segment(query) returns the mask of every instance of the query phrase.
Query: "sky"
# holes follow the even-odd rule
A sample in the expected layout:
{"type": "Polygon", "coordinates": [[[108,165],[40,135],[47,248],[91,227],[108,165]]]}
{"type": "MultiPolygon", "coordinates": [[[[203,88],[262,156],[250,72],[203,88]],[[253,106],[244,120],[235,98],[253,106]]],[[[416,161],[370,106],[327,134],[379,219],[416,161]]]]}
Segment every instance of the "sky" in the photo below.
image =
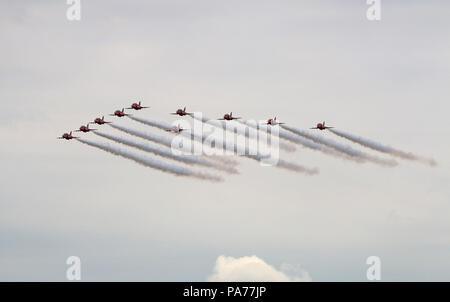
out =
{"type": "MultiPolygon", "coordinates": [[[[0,167],[0,281],[66,281],[67,257],[74,256],[81,258],[82,281],[189,281],[254,280],[299,281],[366,281],[367,257],[378,256],[381,262],[381,281],[450,281],[450,185],[450,125],[448,120],[450,89],[450,4],[446,1],[381,1],[381,21],[368,21],[366,1],[136,1],[81,1],[81,21],[68,21],[66,1],[0,1],[0,167]],[[275,116],[292,126],[305,130],[324,120],[335,128],[436,160],[436,167],[399,159],[397,167],[384,167],[371,163],[355,163],[297,146],[296,153],[280,152],[283,159],[320,170],[320,174],[311,176],[272,167],[261,167],[256,161],[238,158],[240,175],[224,175],[225,181],[216,183],[176,176],[145,167],[78,142],[54,139],[99,116],[107,115],[138,100],[151,107],[135,115],[170,123],[182,120],[193,122],[188,116],[182,118],[168,114],[181,107],[216,118],[230,111],[243,118],[261,120],[275,116]]],[[[315,134],[335,140],[359,150],[385,158],[389,157],[345,140],[324,130],[315,134]]],[[[162,135],[169,135],[130,120],[108,117],[118,124],[162,135]]],[[[105,141],[91,133],[84,135],[92,140],[105,141]]],[[[95,125],[110,133],[119,133],[109,127],[95,125]]]]}

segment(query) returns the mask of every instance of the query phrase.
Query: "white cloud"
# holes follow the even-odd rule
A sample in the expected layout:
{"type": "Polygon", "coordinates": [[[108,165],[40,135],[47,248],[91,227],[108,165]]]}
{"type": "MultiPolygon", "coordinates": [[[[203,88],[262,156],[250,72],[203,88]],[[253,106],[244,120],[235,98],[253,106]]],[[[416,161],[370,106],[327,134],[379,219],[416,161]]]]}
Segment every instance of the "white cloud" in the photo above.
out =
{"type": "Polygon", "coordinates": [[[292,282],[311,281],[311,278],[307,272],[298,268],[293,271],[292,266],[283,264],[281,271],[276,269],[257,256],[246,256],[239,258],[229,257],[221,255],[217,259],[215,265],[213,274],[208,277],[208,281],[219,282],[230,282],[234,281],[239,282],[246,282],[250,281],[253,282],[261,281],[284,282],[292,282]],[[286,274],[285,269],[288,266],[290,272],[296,272],[295,276],[286,274]]]}

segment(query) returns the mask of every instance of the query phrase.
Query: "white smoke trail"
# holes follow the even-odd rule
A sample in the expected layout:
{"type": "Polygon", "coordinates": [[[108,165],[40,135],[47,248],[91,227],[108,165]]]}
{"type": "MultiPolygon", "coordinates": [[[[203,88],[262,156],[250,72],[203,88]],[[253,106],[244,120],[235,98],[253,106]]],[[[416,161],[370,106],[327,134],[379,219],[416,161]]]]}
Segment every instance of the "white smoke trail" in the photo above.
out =
{"type": "Polygon", "coordinates": [[[154,145],[149,144],[145,142],[140,142],[127,138],[104,133],[103,132],[95,131],[94,134],[119,143],[126,145],[148,152],[167,158],[186,163],[187,164],[192,164],[199,165],[207,167],[214,168],[230,173],[236,174],[237,170],[233,168],[228,168],[217,165],[207,161],[203,159],[190,154],[174,154],[171,149],[159,147],[154,145]]]}
{"type": "Polygon", "coordinates": [[[328,130],[338,136],[342,137],[366,147],[404,159],[418,161],[425,163],[431,166],[436,166],[437,164],[435,160],[433,159],[426,158],[413,154],[409,152],[405,152],[379,143],[368,139],[345,132],[341,130],[335,129],[328,129],[328,130]]]}
{"type": "MultiPolygon", "coordinates": [[[[209,133],[205,133],[197,131],[182,131],[179,135],[190,138],[194,138],[194,142],[196,141],[202,144],[211,140],[214,141],[216,148],[221,147],[226,150],[234,152],[237,147],[237,153],[241,155],[250,154],[254,155],[258,158],[264,158],[268,156],[259,154],[257,150],[252,150],[239,144],[234,144],[234,142],[231,142],[222,137],[216,137],[212,138],[209,133]]],[[[158,128],[164,130],[169,130],[173,127],[169,124],[164,122],[141,118],[129,116],[129,118],[149,126],[158,128]]],[[[139,136],[143,138],[147,138],[147,133],[139,133],[138,131],[130,129],[125,129],[128,133],[139,136]]],[[[125,127],[110,124],[111,126],[120,130],[124,130],[125,127]]],[[[174,141],[170,140],[172,146],[176,147],[178,144],[174,143],[174,141]]],[[[183,140],[177,139],[177,141],[183,142],[183,140]]],[[[155,135],[151,135],[152,139],[155,135]]]]}
{"type": "Polygon", "coordinates": [[[280,141],[279,144],[280,149],[282,149],[288,152],[295,152],[297,150],[295,145],[291,144],[287,142],[280,141]]]}
{"type": "Polygon", "coordinates": [[[110,123],[109,126],[113,128],[131,135],[138,137],[169,147],[171,147],[172,141],[172,140],[166,137],[157,135],[151,133],[138,130],[126,127],[116,124],[110,123]]]}
{"type": "Polygon", "coordinates": [[[301,129],[283,124],[281,127],[297,135],[308,139],[320,144],[327,146],[336,150],[343,153],[347,154],[352,157],[357,157],[368,160],[375,163],[386,166],[390,166],[392,167],[397,165],[397,161],[390,159],[383,159],[363,152],[355,149],[350,146],[341,144],[333,140],[310,133],[301,129]]]}
{"type": "MultiPolygon", "coordinates": [[[[347,159],[353,160],[359,162],[363,162],[362,158],[357,158],[349,156],[340,152],[336,152],[336,151],[325,146],[314,142],[310,140],[291,133],[282,129],[279,129],[279,136],[284,139],[303,146],[313,150],[320,151],[326,154],[347,159]]],[[[258,124],[253,121],[241,120],[240,122],[251,127],[258,129],[262,129],[266,132],[268,127],[279,127],[278,125],[274,126],[264,125],[258,124]]]]}
{"type": "MultiPolygon", "coordinates": [[[[270,164],[279,168],[287,169],[292,171],[304,173],[309,175],[313,175],[318,173],[318,168],[307,168],[300,165],[283,160],[277,158],[278,154],[277,153],[274,159],[273,155],[275,155],[270,151],[267,155],[263,155],[259,152],[251,156],[248,152],[253,150],[246,149],[246,153],[243,155],[252,159],[257,160],[263,163],[265,162],[270,164]]],[[[252,132],[252,128],[246,127],[234,127],[228,128],[224,121],[212,120],[208,118],[201,115],[194,114],[190,116],[200,121],[205,124],[208,124],[216,127],[220,129],[230,130],[236,130],[237,133],[246,137],[250,139],[254,138],[258,139],[258,134],[256,130],[252,132]]],[[[229,144],[225,141],[219,143],[224,143],[226,148],[230,149],[229,144]]],[[[201,139],[206,139],[207,135],[203,135],[201,139]]],[[[271,130],[266,132],[271,134],[272,134],[271,130]]],[[[231,148],[235,148],[232,144],[231,148]]],[[[239,124],[236,125],[240,126],[239,124]]]]}
{"type": "Polygon", "coordinates": [[[283,168],[297,172],[302,173],[304,173],[308,175],[314,175],[319,173],[319,172],[318,168],[309,168],[293,163],[287,162],[283,160],[280,159],[277,164],[278,167],[283,168]]]}
{"type": "MultiPolygon", "coordinates": [[[[242,135],[249,139],[253,139],[258,140],[258,129],[253,127],[249,127],[244,123],[237,123],[236,121],[240,122],[241,120],[226,121],[220,120],[211,119],[202,115],[198,114],[192,114],[191,117],[200,121],[203,123],[211,125],[220,128],[224,130],[234,132],[235,130],[237,134],[242,135]],[[244,124],[244,126],[240,124],[244,124]]],[[[295,152],[297,148],[293,145],[285,142],[277,141],[279,148],[288,152],[295,152]]]]}
{"type": "Polygon", "coordinates": [[[220,162],[220,163],[228,165],[235,166],[240,165],[238,164],[240,163],[235,160],[230,158],[226,158],[222,156],[209,155],[204,155],[207,159],[220,162]]]}
{"type": "MultiPolygon", "coordinates": [[[[363,162],[362,158],[353,158],[347,155],[338,152],[309,140],[303,138],[283,130],[276,126],[261,125],[254,121],[238,120],[245,127],[236,127],[237,133],[244,135],[247,137],[258,137],[258,132],[256,131],[262,130],[263,133],[272,133],[273,129],[278,130],[278,134],[280,137],[290,141],[307,147],[315,150],[319,150],[327,154],[329,154],[354,160],[358,162],[363,162]]],[[[302,170],[307,173],[314,174],[318,173],[318,169],[298,168],[302,167],[279,159],[277,167],[293,170],[298,172],[302,170]]],[[[222,129],[226,127],[223,121],[215,120],[210,119],[201,115],[193,114],[192,117],[206,124],[212,125],[222,129]]]]}
{"type": "MultiPolygon", "coordinates": [[[[174,144],[172,146],[172,139],[163,136],[155,135],[155,134],[134,129],[111,123],[112,124],[107,124],[115,129],[134,136],[147,140],[163,145],[170,148],[176,148],[181,151],[186,152],[186,149],[181,146],[174,144]]],[[[219,162],[220,162],[223,169],[227,169],[227,167],[234,166],[238,164],[230,159],[227,159],[223,157],[212,157],[210,158],[219,162]]],[[[238,170],[233,170],[236,171],[238,170]]]]}
{"type": "Polygon", "coordinates": [[[195,172],[180,166],[175,165],[156,160],[150,157],[143,156],[111,145],[107,143],[102,143],[89,140],[81,138],[77,138],[77,140],[83,143],[100,149],[113,154],[119,156],[132,160],[142,165],[177,175],[182,176],[189,176],[201,179],[209,180],[214,181],[222,181],[222,178],[215,176],[207,174],[195,172]]]}
{"type": "MultiPolygon", "coordinates": [[[[264,164],[271,165],[270,163],[276,163],[276,167],[287,169],[292,171],[301,172],[309,174],[313,174],[318,172],[310,173],[317,170],[305,168],[296,164],[283,161],[277,160],[271,156],[271,153],[264,154],[248,146],[242,146],[240,143],[236,144],[226,139],[226,137],[217,137],[211,138],[210,134],[196,131],[190,131],[188,132],[184,131],[179,134],[185,137],[195,137],[203,143],[212,139],[216,146],[222,147],[226,150],[233,152],[237,152],[237,154],[259,161],[264,164]]],[[[165,130],[169,130],[172,126],[164,122],[129,116],[129,118],[147,125],[165,130]]],[[[212,125],[222,128],[220,121],[212,120],[212,125]]],[[[200,119],[196,118],[204,123],[208,118],[202,118],[200,119]]],[[[176,146],[177,144],[172,141],[172,146],[176,146]]],[[[128,132],[135,132],[133,129],[128,132]]],[[[195,118],[196,114],[193,115],[195,118]]]]}
{"type": "Polygon", "coordinates": [[[144,124],[150,126],[158,128],[164,130],[170,130],[172,127],[173,126],[169,124],[161,121],[158,121],[146,119],[130,115],[129,118],[133,120],[144,124]]]}

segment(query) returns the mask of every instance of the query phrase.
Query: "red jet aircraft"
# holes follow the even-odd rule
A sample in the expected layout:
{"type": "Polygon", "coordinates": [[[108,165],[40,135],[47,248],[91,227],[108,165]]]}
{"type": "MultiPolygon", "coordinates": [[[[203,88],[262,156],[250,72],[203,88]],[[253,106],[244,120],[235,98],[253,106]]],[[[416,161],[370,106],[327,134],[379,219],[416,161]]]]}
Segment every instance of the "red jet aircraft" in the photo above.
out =
{"type": "Polygon", "coordinates": [[[124,113],[124,108],[120,111],[121,110],[117,110],[113,113],[115,114],[110,114],[110,116],[117,116],[119,117],[128,116],[129,114],[124,113]]]}
{"type": "Polygon", "coordinates": [[[325,120],[323,123],[319,123],[316,125],[317,126],[309,129],[316,129],[323,130],[331,128],[335,128],[333,127],[329,127],[325,126],[325,120]]]}
{"type": "Polygon", "coordinates": [[[225,114],[222,119],[221,117],[219,120],[230,120],[241,119],[241,117],[234,117],[232,116],[232,112],[228,113],[230,114],[225,114]]]}
{"type": "Polygon", "coordinates": [[[193,113],[190,113],[186,112],[186,107],[183,108],[185,109],[179,109],[175,112],[170,114],[182,116],[188,115],[190,115],[193,113]]]}
{"type": "Polygon", "coordinates": [[[82,132],[86,133],[90,131],[94,131],[98,129],[91,129],[89,128],[89,124],[85,125],[87,126],[81,125],[83,126],[80,126],[79,130],[74,130],[77,132],[82,132]]]}
{"type": "Polygon", "coordinates": [[[103,118],[97,118],[93,121],[95,122],[91,122],[88,124],[97,124],[102,125],[106,123],[112,123],[110,122],[104,121],[104,116],[101,117],[103,118]]]}
{"type": "Polygon", "coordinates": [[[269,125],[277,125],[284,124],[286,123],[280,122],[277,121],[277,117],[272,118],[274,119],[269,119],[266,124],[269,125]]]}
{"type": "Polygon", "coordinates": [[[125,109],[129,109],[140,110],[145,108],[149,108],[150,107],[145,107],[141,106],[141,102],[139,101],[138,103],[134,103],[131,105],[132,106],[125,109]]]}
{"type": "Polygon", "coordinates": [[[185,130],[187,130],[182,128],[181,129],[180,125],[176,126],[175,126],[170,129],[167,129],[166,131],[175,133],[179,133],[185,130]]]}
{"type": "Polygon", "coordinates": [[[64,139],[68,140],[73,139],[78,137],[73,137],[72,135],[72,131],[69,133],[65,133],[60,137],[56,138],[59,139],[64,139]]]}

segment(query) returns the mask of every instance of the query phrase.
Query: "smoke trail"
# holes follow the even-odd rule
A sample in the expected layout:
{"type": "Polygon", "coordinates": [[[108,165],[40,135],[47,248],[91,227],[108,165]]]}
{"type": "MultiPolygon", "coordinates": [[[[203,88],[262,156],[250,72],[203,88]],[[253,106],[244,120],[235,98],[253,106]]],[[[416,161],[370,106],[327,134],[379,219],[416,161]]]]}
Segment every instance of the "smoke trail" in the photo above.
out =
{"type": "MultiPolygon", "coordinates": [[[[223,129],[227,131],[232,131],[236,130],[237,134],[242,135],[249,139],[258,139],[258,131],[260,129],[249,127],[242,127],[242,125],[246,123],[237,123],[234,121],[226,121],[211,119],[202,115],[192,114],[191,117],[200,121],[203,123],[207,124],[223,129]]],[[[278,144],[279,148],[288,152],[295,152],[297,148],[293,145],[285,142],[279,141],[278,144]]],[[[242,120],[235,120],[239,122],[242,120]]]]}
{"type": "MultiPolygon", "coordinates": [[[[279,129],[279,136],[284,139],[289,141],[303,146],[310,149],[323,152],[323,153],[334,156],[352,160],[359,162],[363,162],[362,158],[357,158],[349,156],[340,152],[336,152],[336,151],[325,146],[299,136],[282,129],[279,129]]],[[[254,122],[249,121],[245,120],[241,120],[241,123],[247,125],[256,129],[265,129],[265,132],[268,127],[279,127],[277,126],[260,125],[254,122]]]]}
{"type": "MultiPolygon", "coordinates": [[[[215,137],[214,142],[226,150],[234,152],[237,151],[238,154],[261,162],[270,164],[271,160],[276,161],[268,154],[263,154],[258,151],[242,145],[231,142],[223,138],[215,137]]],[[[171,129],[171,125],[164,122],[157,121],[129,116],[129,118],[149,126],[156,127],[165,130],[171,129]]],[[[274,166],[281,168],[283,168],[298,172],[302,172],[310,174],[314,169],[311,170],[297,165],[293,163],[289,163],[285,161],[281,161],[281,164],[274,166]]],[[[198,133],[195,131],[184,132],[184,131],[179,134],[185,137],[195,137],[203,143],[210,139],[209,134],[205,133],[198,133]]],[[[222,128],[222,122],[215,120],[210,120],[212,121],[211,125],[222,128]]],[[[129,134],[138,133],[135,130],[127,129],[129,134]]],[[[207,118],[196,118],[204,123],[208,120],[207,118]]],[[[110,125],[115,128],[118,125],[110,125]]],[[[195,119],[195,114],[192,115],[195,119]]],[[[144,138],[146,137],[138,135],[144,138]]]]}
{"type": "Polygon", "coordinates": [[[221,181],[222,178],[215,176],[202,173],[195,172],[180,166],[170,164],[156,160],[150,157],[145,157],[111,145],[107,143],[96,142],[89,140],[81,138],[77,138],[77,140],[83,143],[100,149],[113,154],[119,156],[132,160],[142,165],[156,169],[173,174],[180,176],[191,176],[196,178],[214,181],[221,181]]]}
{"type": "MultiPolygon", "coordinates": [[[[188,150],[182,146],[174,144],[173,140],[166,137],[161,136],[150,133],[137,130],[121,126],[113,124],[108,124],[112,127],[116,129],[138,137],[158,143],[159,143],[171,148],[175,148],[184,152],[187,152],[188,150]]],[[[131,116],[127,116],[131,119],[139,122],[146,125],[164,130],[171,130],[172,126],[167,123],[159,121],[152,120],[131,116]]],[[[184,131],[179,133],[179,134],[184,136],[191,135],[184,131]]],[[[194,144],[202,142],[194,141],[193,140],[194,144]]]]}
{"type": "Polygon", "coordinates": [[[383,159],[363,152],[355,149],[350,146],[341,144],[333,140],[327,138],[312,134],[308,132],[301,129],[283,124],[281,127],[298,135],[304,137],[313,141],[317,143],[322,144],[353,157],[359,157],[373,162],[381,165],[388,166],[397,166],[397,161],[390,159],[383,159]]]}
{"type": "Polygon", "coordinates": [[[281,168],[283,168],[297,172],[302,173],[304,173],[308,175],[314,175],[319,173],[319,172],[318,168],[307,168],[303,166],[288,162],[285,161],[280,159],[278,162],[277,166],[281,168]]]}
{"type": "MultiPolygon", "coordinates": [[[[237,153],[241,155],[250,154],[254,155],[257,158],[265,158],[269,155],[261,155],[258,151],[254,150],[250,150],[250,148],[229,141],[223,138],[216,137],[212,140],[214,140],[216,146],[222,147],[226,150],[234,152],[236,147],[237,153]]],[[[132,116],[127,116],[131,119],[149,126],[158,128],[164,130],[169,130],[173,127],[169,124],[164,122],[141,118],[132,116]]],[[[198,143],[204,144],[206,140],[207,141],[211,139],[207,133],[198,133],[198,131],[184,131],[179,134],[185,137],[196,138],[198,143]]],[[[212,125],[222,128],[220,121],[212,120],[213,121],[212,125]]],[[[171,146],[175,146],[178,144],[174,144],[171,140],[171,146]]],[[[202,121],[206,120],[204,117],[202,121]]],[[[197,115],[193,115],[194,117],[197,115]]]]}
{"type": "Polygon", "coordinates": [[[144,132],[139,130],[137,130],[111,123],[112,124],[107,124],[113,128],[131,135],[138,137],[169,147],[171,147],[171,144],[172,140],[166,137],[161,136],[153,134],[148,132],[144,132]]]}
{"type": "MultiPolygon", "coordinates": [[[[294,163],[289,162],[284,160],[274,158],[270,152],[268,155],[263,155],[259,152],[254,155],[248,155],[248,153],[245,153],[246,156],[252,159],[257,160],[263,163],[270,163],[267,165],[272,165],[276,167],[281,168],[287,169],[292,171],[304,173],[309,175],[313,175],[318,173],[318,168],[307,168],[294,163]]],[[[229,130],[224,123],[224,122],[216,120],[210,120],[210,118],[199,116],[196,114],[190,116],[204,123],[209,124],[217,127],[221,129],[229,130]]],[[[248,138],[257,138],[258,136],[257,130],[252,132],[252,128],[246,127],[236,127],[230,129],[236,129],[237,133],[245,136],[248,138]]],[[[205,139],[204,135],[202,138],[205,139]]]]}
{"type": "MultiPolygon", "coordinates": [[[[129,118],[142,123],[146,125],[159,128],[164,130],[168,130],[172,128],[168,123],[163,122],[129,116],[129,118]]],[[[196,138],[194,141],[202,144],[211,139],[207,133],[199,133],[196,131],[184,131],[178,134],[185,137],[196,138]]],[[[130,134],[138,136],[147,139],[154,139],[154,135],[148,135],[148,133],[142,133],[142,132],[111,124],[110,125],[114,128],[125,131],[130,134]]],[[[235,146],[234,142],[232,143],[224,139],[216,137],[214,139],[215,145],[225,148],[225,150],[232,151],[234,152],[235,146]]],[[[238,154],[247,154],[254,153],[259,159],[259,157],[263,158],[264,156],[260,154],[256,151],[250,152],[247,147],[242,147],[240,144],[236,145],[238,154]]],[[[172,140],[169,140],[171,146],[177,146],[177,144],[173,144],[172,140]]]]}
{"type": "MultiPolygon", "coordinates": [[[[186,152],[185,148],[181,147],[178,145],[172,143],[172,139],[162,136],[156,135],[152,133],[138,130],[111,123],[112,124],[107,124],[115,129],[134,136],[147,140],[163,145],[170,148],[176,148],[181,151],[186,152]]],[[[217,156],[210,158],[208,155],[208,158],[221,162],[221,168],[224,170],[230,170],[229,173],[238,173],[238,171],[229,166],[235,166],[238,164],[230,159],[220,158],[217,156]]]]}
{"type": "MultiPolygon", "coordinates": [[[[181,151],[185,152],[188,150],[182,146],[173,143],[173,139],[168,138],[163,136],[156,135],[152,133],[138,130],[122,126],[115,124],[107,124],[114,128],[118,130],[134,136],[142,138],[156,143],[161,144],[170,148],[175,148],[181,151]]],[[[228,164],[227,160],[223,159],[222,161],[224,164],[228,164]]],[[[186,135],[186,133],[182,131],[181,135],[182,134],[186,135]]],[[[194,141],[194,143],[199,143],[196,141],[194,141]]]]}
{"type": "Polygon", "coordinates": [[[144,124],[150,126],[158,128],[164,130],[169,130],[173,127],[169,124],[164,122],[152,120],[141,118],[134,116],[128,116],[129,118],[133,120],[144,124]]]}
{"type": "MultiPolygon", "coordinates": [[[[267,131],[258,137],[258,129],[251,128],[241,124],[234,121],[224,121],[211,119],[200,114],[194,114],[190,116],[202,122],[202,123],[213,126],[219,129],[234,133],[235,132],[239,135],[241,135],[250,140],[256,140],[256,144],[260,144],[259,145],[261,149],[270,149],[272,146],[272,151],[271,153],[264,155],[269,158],[265,158],[266,161],[271,159],[274,155],[272,153],[276,153],[275,157],[278,157],[278,150],[273,149],[279,147],[287,151],[292,152],[296,150],[295,146],[281,142],[279,142],[277,134],[273,134],[271,131],[267,131]],[[267,139],[267,138],[270,138],[270,143],[269,143],[263,139],[267,139]]],[[[286,168],[290,167],[297,171],[301,169],[293,168],[296,164],[290,164],[284,161],[285,165],[280,164],[279,167],[286,168]]]]}
{"type": "Polygon", "coordinates": [[[228,158],[212,155],[205,155],[206,158],[210,160],[217,161],[224,164],[234,166],[240,165],[239,164],[237,161],[230,158],[228,158]]]}
{"type": "MultiPolygon", "coordinates": [[[[149,126],[158,128],[164,130],[169,130],[173,127],[169,124],[164,122],[141,118],[132,116],[127,116],[133,120],[149,126]]],[[[207,134],[203,133],[199,133],[196,131],[190,131],[188,132],[184,131],[179,134],[186,137],[188,136],[199,139],[202,144],[209,138],[207,134]]],[[[227,150],[234,151],[234,145],[227,141],[222,139],[215,139],[216,145],[222,146],[227,150]]],[[[216,122],[214,125],[221,128],[222,127],[220,121],[215,121],[216,122]]],[[[243,153],[248,153],[247,149],[240,151],[243,153]]]]}
{"type": "Polygon", "coordinates": [[[139,142],[123,137],[119,137],[101,132],[97,131],[94,134],[119,143],[126,145],[148,152],[167,158],[168,158],[188,164],[192,164],[199,165],[207,167],[215,168],[229,173],[237,173],[237,169],[228,168],[216,165],[208,161],[189,154],[175,154],[169,149],[156,146],[149,144],[145,142],[139,142]]]}
{"type": "Polygon", "coordinates": [[[295,152],[296,150],[296,149],[295,145],[285,142],[281,141],[279,143],[279,147],[284,150],[288,152],[295,152]]]}
{"type": "Polygon", "coordinates": [[[437,164],[435,160],[433,159],[426,158],[413,154],[409,152],[405,152],[379,143],[362,137],[347,133],[341,130],[339,130],[332,128],[334,129],[327,129],[336,135],[347,139],[351,141],[372,149],[378,151],[392,155],[403,159],[419,161],[427,164],[431,166],[436,166],[437,164]]]}

